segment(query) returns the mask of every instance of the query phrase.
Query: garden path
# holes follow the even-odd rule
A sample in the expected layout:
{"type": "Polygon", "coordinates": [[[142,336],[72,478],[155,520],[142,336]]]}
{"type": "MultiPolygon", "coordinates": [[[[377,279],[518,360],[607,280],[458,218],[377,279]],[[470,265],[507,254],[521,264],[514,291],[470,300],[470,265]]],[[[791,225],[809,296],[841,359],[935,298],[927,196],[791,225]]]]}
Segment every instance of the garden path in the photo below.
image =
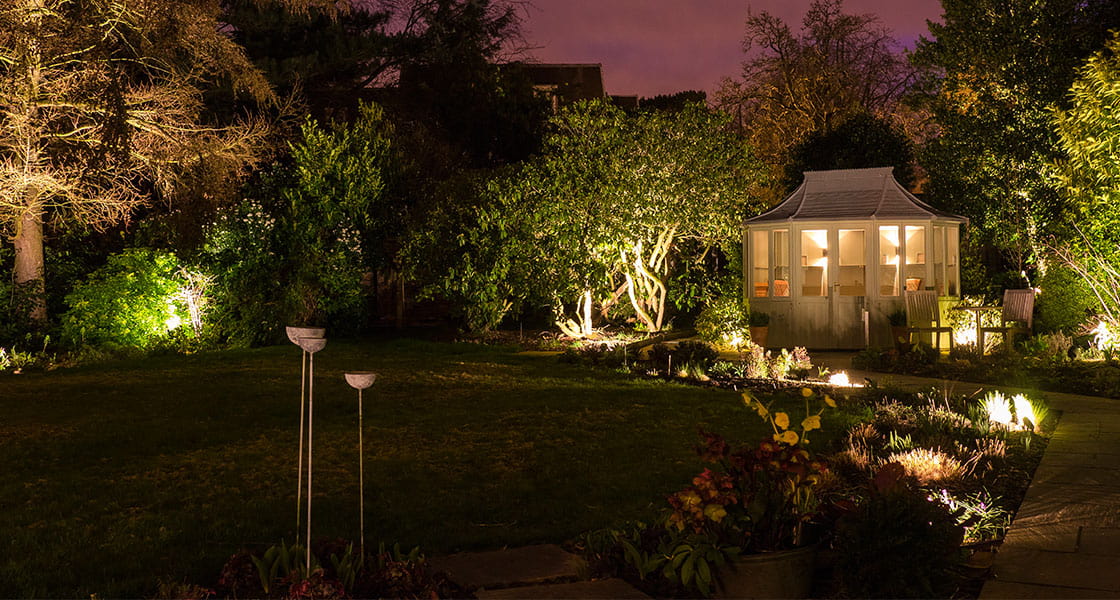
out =
{"type": "MultiPolygon", "coordinates": [[[[1062,416],[993,565],[992,576],[982,588],[980,600],[1007,598],[1120,598],[1120,400],[1053,392],[1022,390],[998,386],[1003,392],[1023,393],[1046,400],[1051,410],[1062,411],[1062,416]]],[[[955,392],[968,394],[994,386],[889,374],[870,373],[851,370],[851,354],[833,353],[813,354],[813,362],[834,371],[845,370],[854,383],[869,378],[883,386],[892,385],[912,389],[948,386],[955,392]]]]}

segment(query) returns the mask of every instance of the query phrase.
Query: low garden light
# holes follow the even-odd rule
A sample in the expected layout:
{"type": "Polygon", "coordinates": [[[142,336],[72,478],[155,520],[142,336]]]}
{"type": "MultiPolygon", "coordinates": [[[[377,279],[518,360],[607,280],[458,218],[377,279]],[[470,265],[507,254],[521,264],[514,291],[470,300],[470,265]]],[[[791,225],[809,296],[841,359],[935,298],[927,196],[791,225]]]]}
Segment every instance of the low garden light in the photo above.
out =
{"type": "Polygon", "coordinates": [[[324,348],[326,343],[324,328],[312,327],[286,327],[286,333],[289,340],[301,348],[301,379],[299,449],[297,455],[298,472],[297,477],[297,516],[296,529],[298,538],[301,513],[302,497],[302,476],[304,471],[303,454],[305,435],[306,430],[307,450],[307,520],[306,524],[307,572],[310,572],[311,520],[312,436],[314,354],[324,348]]]}
{"type": "Polygon", "coordinates": [[[999,391],[993,391],[983,400],[983,406],[990,422],[999,424],[1007,428],[1011,427],[1014,420],[1011,410],[1011,405],[1006,398],[999,391]]]}

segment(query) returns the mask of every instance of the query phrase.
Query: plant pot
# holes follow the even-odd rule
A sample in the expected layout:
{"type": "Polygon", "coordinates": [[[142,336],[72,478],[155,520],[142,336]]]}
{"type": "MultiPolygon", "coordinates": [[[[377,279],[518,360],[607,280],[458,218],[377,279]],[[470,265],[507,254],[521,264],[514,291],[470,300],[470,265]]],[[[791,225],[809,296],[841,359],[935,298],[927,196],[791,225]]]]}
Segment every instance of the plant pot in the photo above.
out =
{"type": "Polygon", "coordinates": [[[754,326],[749,327],[752,342],[760,347],[767,348],[768,326],[758,327],[754,326]]]}
{"type": "Polygon", "coordinates": [[[771,598],[794,599],[809,598],[812,591],[815,563],[820,545],[816,544],[793,550],[746,555],[738,558],[731,567],[721,571],[721,583],[718,596],[724,598],[745,598],[752,599],[771,598]]]}

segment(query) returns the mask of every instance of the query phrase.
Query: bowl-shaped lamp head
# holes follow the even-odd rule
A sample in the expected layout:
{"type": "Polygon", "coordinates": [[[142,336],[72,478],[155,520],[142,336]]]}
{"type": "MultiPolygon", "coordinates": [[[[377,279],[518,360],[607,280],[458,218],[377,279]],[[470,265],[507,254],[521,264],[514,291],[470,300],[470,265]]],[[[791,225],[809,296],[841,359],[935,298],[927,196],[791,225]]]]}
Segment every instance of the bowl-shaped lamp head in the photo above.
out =
{"type": "Polygon", "coordinates": [[[323,337],[302,337],[297,339],[297,344],[305,351],[313,354],[321,350],[325,347],[327,340],[323,337]]]}
{"type": "Polygon", "coordinates": [[[299,338],[321,338],[325,337],[325,328],[319,327],[301,327],[289,326],[285,328],[288,340],[294,344],[299,345],[299,338]]]}
{"type": "Polygon", "coordinates": [[[352,387],[359,390],[369,388],[375,381],[377,377],[376,373],[365,371],[357,371],[355,372],[348,372],[344,375],[347,383],[352,387]]]}

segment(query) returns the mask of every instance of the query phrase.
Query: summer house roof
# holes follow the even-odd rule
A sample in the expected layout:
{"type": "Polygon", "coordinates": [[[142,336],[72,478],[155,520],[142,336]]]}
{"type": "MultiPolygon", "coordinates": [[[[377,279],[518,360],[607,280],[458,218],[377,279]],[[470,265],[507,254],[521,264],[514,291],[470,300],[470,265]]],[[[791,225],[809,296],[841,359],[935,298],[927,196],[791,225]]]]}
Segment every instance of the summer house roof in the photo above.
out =
{"type": "Polygon", "coordinates": [[[883,219],[940,219],[966,223],[967,219],[929,206],[907,191],[894,179],[892,167],[804,172],[804,181],[793,193],[775,207],[759,215],[745,220],[747,224],[790,220],[797,221],[883,219]]]}

